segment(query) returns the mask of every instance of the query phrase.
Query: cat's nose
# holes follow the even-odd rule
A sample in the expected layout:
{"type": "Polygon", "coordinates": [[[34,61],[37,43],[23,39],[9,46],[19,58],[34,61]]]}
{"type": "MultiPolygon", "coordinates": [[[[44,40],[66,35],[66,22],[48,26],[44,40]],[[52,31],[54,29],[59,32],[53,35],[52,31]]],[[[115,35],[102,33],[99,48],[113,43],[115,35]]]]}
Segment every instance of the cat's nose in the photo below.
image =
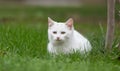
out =
{"type": "Polygon", "coordinates": [[[57,37],[57,40],[60,40],[60,37],[57,37]]]}

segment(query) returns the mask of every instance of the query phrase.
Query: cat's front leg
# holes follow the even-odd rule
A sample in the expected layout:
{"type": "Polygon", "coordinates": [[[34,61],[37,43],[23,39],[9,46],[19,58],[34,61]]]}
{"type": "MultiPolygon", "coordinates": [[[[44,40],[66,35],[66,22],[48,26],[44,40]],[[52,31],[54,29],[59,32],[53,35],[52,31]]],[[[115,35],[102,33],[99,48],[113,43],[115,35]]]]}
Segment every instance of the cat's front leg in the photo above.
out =
{"type": "Polygon", "coordinates": [[[50,43],[48,43],[48,45],[47,49],[50,54],[57,54],[56,49],[52,47],[54,46],[50,43]]]}

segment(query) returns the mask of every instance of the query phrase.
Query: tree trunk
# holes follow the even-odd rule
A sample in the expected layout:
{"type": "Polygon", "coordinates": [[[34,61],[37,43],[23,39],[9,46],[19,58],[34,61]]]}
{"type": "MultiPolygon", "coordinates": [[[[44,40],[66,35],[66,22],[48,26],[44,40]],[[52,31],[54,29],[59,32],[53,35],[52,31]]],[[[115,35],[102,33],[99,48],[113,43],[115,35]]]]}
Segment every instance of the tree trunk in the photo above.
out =
{"type": "Polygon", "coordinates": [[[106,37],[105,48],[110,51],[112,48],[112,44],[114,36],[114,32],[115,22],[115,14],[114,16],[115,12],[115,9],[114,11],[115,7],[115,0],[107,0],[107,12],[108,10],[107,17],[107,28],[106,37]]]}

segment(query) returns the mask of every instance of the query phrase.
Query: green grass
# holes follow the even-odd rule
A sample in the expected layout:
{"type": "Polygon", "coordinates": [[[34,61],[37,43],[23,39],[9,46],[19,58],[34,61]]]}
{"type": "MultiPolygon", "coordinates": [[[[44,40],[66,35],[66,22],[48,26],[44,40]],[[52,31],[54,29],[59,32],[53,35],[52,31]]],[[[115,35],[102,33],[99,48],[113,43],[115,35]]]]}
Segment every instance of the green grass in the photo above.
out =
{"type": "Polygon", "coordinates": [[[54,57],[48,54],[47,51],[47,25],[39,24],[36,25],[32,24],[25,24],[17,25],[11,24],[13,25],[0,25],[0,71],[39,71],[79,71],[77,70],[84,71],[102,71],[100,70],[109,71],[119,71],[120,69],[120,61],[116,58],[119,56],[119,52],[115,49],[111,54],[108,54],[104,52],[104,38],[103,38],[100,36],[95,36],[96,34],[89,35],[89,38],[93,46],[93,49],[91,53],[87,56],[79,55],[80,54],[66,55],[68,56],[64,55],[54,57]]]}
{"type": "MultiPolygon", "coordinates": [[[[101,28],[98,24],[97,25],[94,21],[89,23],[84,22],[86,23],[75,24],[75,29],[76,29],[89,39],[91,43],[93,48],[89,55],[82,55],[75,53],[77,54],[65,55],[55,56],[55,57],[48,54],[47,49],[47,45],[48,41],[47,36],[47,17],[49,16],[56,17],[56,19],[61,21],[66,20],[66,17],[69,17],[68,12],[69,14],[74,13],[80,14],[85,11],[86,12],[90,9],[78,10],[78,8],[59,8],[61,9],[56,8],[52,8],[26,7],[20,7],[5,8],[1,7],[0,10],[0,71],[103,71],[119,71],[120,69],[120,59],[117,58],[120,56],[120,51],[118,50],[116,45],[117,45],[120,40],[119,34],[120,36],[119,26],[116,26],[116,28],[115,35],[116,33],[115,39],[113,44],[113,48],[112,52],[108,54],[104,49],[105,35],[106,28],[106,24],[102,24],[101,28]],[[60,14],[61,11],[63,15],[60,14]],[[69,12],[70,11],[71,11],[73,12],[69,12]],[[54,12],[55,14],[52,13],[54,12]]],[[[89,16],[91,15],[83,14],[81,15],[85,16],[89,16]]],[[[104,15],[106,14],[102,14],[104,12],[100,12],[103,16],[102,17],[106,16],[104,15]]],[[[89,12],[91,13],[93,13],[94,12],[89,12]]],[[[98,16],[98,15],[99,14],[95,15],[98,16]]]]}

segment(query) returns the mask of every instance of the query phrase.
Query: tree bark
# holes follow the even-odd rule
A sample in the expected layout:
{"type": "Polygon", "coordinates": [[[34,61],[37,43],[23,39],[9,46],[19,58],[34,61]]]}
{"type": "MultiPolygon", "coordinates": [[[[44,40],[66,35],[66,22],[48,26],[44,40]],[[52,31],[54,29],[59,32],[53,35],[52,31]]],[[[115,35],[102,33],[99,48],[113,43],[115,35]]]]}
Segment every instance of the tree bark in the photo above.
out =
{"type": "Polygon", "coordinates": [[[115,22],[115,14],[114,16],[115,12],[115,9],[114,11],[115,7],[115,0],[107,0],[107,13],[108,11],[107,16],[107,27],[106,38],[105,47],[107,50],[111,50],[112,48],[112,44],[114,36],[114,32],[115,22]]]}

